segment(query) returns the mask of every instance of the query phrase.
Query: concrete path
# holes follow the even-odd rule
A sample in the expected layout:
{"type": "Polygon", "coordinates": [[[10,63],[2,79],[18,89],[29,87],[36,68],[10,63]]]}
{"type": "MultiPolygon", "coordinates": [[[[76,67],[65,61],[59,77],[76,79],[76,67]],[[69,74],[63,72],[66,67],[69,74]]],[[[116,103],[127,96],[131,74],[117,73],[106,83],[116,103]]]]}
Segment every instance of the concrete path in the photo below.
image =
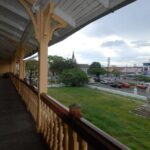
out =
{"type": "Polygon", "coordinates": [[[101,87],[93,85],[86,85],[91,88],[96,89],[103,91],[109,92],[115,94],[126,96],[127,96],[139,99],[146,101],[147,100],[146,96],[143,96],[130,93],[124,92],[121,91],[108,88],[101,87]]]}

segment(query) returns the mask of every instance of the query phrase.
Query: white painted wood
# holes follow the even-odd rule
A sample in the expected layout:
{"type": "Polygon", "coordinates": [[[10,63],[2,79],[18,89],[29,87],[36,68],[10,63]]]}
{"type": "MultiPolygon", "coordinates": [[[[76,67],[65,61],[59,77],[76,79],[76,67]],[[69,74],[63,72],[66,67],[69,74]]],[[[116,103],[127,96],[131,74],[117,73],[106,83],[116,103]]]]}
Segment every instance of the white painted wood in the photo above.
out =
{"type": "MultiPolygon", "coordinates": [[[[67,22],[68,26],[65,29],[54,32],[54,36],[51,42],[52,44],[58,41],[63,39],[66,34],[67,36],[73,32],[79,27],[84,24],[91,21],[93,18],[97,18],[102,14],[111,9],[121,4],[122,4],[122,8],[123,6],[122,2],[129,2],[126,0],[37,0],[35,5],[40,5],[40,9],[46,7],[49,3],[53,3],[55,4],[55,8],[54,13],[67,22]]],[[[20,0],[0,0],[0,37],[4,36],[5,37],[9,37],[9,36],[13,39],[17,41],[20,41],[20,37],[24,36],[23,35],[24,30],[26,29],[27,25],[31,19],[19,1],[20,0]]],[[[33,36],[29,37],[27,36],[28,41],[27,44],[31,46],[35,51],[39,45],[36,43],[30,41],[34,38],[34,33],[31,33],[33,36]]],[[[12,46],[10,42],[8,40],[7,45],[12,46]]],[[[26,35],[25,38],[26,40],[26,35]]]]}
{"type": "Polygon", "coordinates": [[[11,20],[5,17],[0,15],[0,21],[4,22],[9,25],[13,26],[14,28],[18,28],[19,30],[24,31],[24,26],[21,25],[17,23],[13,20],[11,20]]]}
{"type": "Polygon", "coordinates": [[[2,1],[0,0],[0,6],[1,6],[16,14],[17,15],[18,15],[24,18],[25,19],[29,20],[29,16],[27,15],[28,14],[23,11],[14,7],[11,5],[10,5],[4,1],[2,1]]]}
{"type": "Polygon", "coordinates": [[[2,30],[11,34],[15,36],[16,37],[20,38],[21,37],[21,33],[15,32],[17,31],[12,30],[9,28],[0,24],[0,30],[2,30]]]}
{"type": "MultiPolygon", "coordinates": [[[[11,36],[12,35],[7,32],[1,31],[0,29],[0,35],[6,37],[6,38],[11,36]]],[[[14,36],[13,38],[12,36],[13,40],[17,41],[21,40],[19,38],[14,36]]]]}
{"type": "Polygon", "coordinates": [[[69,24],[70,26],[75,27],[76,27],[76,24],[72,17],[71,17],[59,8],[57,8],[59,7],[55,8],[54,13],[59,16],[69,24]]]}
{"type": "MultiPolygon", "coordinates": [[[[87,14],[87,13],[90,14],[89,16],[91,15],[91,11],[96,10],[94,9],[100,8],[101,5],[97,5],[97,2],[92,2],[94,3],[91,3],[89,8],[85,8],[84,11],[81,11],[74,16],[76,19],[81,17],[87,14]]],[[[91,17],[89,17],[89,18],[90,18],[91,17]]]]}
{"type": "Polygon", "coordinates": [[[105,8],[109,8],[110,6],[110,0],[96,0],[99,1],[105,8]]]}

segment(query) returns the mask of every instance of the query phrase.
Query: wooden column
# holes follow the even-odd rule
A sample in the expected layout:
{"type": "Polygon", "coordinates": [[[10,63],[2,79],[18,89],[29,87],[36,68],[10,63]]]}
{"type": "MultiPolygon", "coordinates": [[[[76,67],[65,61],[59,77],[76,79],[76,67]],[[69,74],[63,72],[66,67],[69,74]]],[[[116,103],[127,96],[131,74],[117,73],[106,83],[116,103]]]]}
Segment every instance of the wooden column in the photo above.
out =
{"type": "Polygon", "coordinates": [[[14,73],[14,59],[12,57],[10,65],[10,72],[13,73],[14,73]]]}
{"type": "Polygon", "coordinates": [[[40,8],[33,13],[32,10],[33,10],[32,8],[34,4],[35,2],[36,4],[36,0],[33,0],[29,2],[28,0],[19,0],[20,2],[24,7],[28,13],[32,21],[33,26],[35,33],[35,37],[37,40],[39,44],[39,94],[38,113],[38,125],[39,129],[41,125],[40,108],[40,94],[44,92],[45,93],[47,93],[48,77],[48,63],[47,59],[48,55],[48,47],[49,41],[51,41],[53,34],[57,29],[65,28],[67,24],[65,24],[67,23],[58,16],[54,14],[54,5],[50,3],[45,7],[44,8],[40,8]],[[54,20],[56,25],[54,26],[53,27],[52,23],[54,20]]]}
{"type": "Polygon", "coordinates": [[[24,79],[24,66],[23,62],[24,54],[24,49],[23,45],[20,45],[19,52],[19,77],[20,79],[24,79]]]}
{"type": "Polygon", "coordinates": [[[40,8],[40,6],[39,5],[39,10],[35,10],[37,11],[33,13],[32,10],[34,3],[36,3],[36,0],[31,1],[30,4],[28,0],[19,0],[26,10],[31,18],[35,33],[35,37],[37,40],[39,44],[39,94],[44,92],[47,93],[47,86],[48,66],[47,62],[48,52],[48,44],[49,42],[52,38],[53,34],[57,29],[64,28],[66,27],[67,23],[58,16],[53,13],[54,11],[54,5],[50,3],[44,8],[40,8]],[[52,27],[52,24],[51,24],[53,20],[58,24],[52,27]]]}
{"type": "Polygon", "coordinates": [[[48,77],[48,63],[47,59],[48,55],[48,45],[45,44],[45,42],[41,42],[40,44],[39,55],[39,93],[47,93],[48,77]]]}
{"type": "Polygon", "coordinates": [[[16,56],[13,61],[13,73],[15,76],[16,72],[16,56]]]}
{"type": "Polygon", "coordinates": [[[23,73],[24,79],[26,76],[26,63],[27,62],[23,61],[23,73]]]}
{"type": "Polygon", "coordinates": [[[37,32],[37,37],[39,44],[39,93],[47,93],[48,77],[48,63],[47,59],[48,55],[48,44],[49,40],[47,36],[48,35],[44,35],[44,30],[46,30],[44,24],[44,13],[41,9],[37,14],[37,18],[38,28],[36,34],[37,32]]]}

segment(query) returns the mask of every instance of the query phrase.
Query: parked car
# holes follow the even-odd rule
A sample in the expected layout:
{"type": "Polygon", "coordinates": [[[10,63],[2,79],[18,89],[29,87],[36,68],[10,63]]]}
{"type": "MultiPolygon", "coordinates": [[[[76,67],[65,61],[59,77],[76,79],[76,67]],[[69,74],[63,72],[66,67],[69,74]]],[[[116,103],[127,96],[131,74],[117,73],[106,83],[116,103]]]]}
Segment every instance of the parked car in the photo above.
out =
{"type": "Polygon", "coordinates": [[[132,86],[128,83],[124,83],[126,82],[122,83],[121,83],[123,88],[130,88],[132,86]]]}
{"type": "Polygon", "coordinates": [[[141,89],[146,89],[147,87],[147,86],[143,84],[140,84],[136,86],[141,89]]]}
{"type": "Polygon", "coordinates": [[[100,78],[96,77],[94,79],[95,82],[100,82],[100,78]]]}
{"type": "Polygon", "coordinates": [[[108,81],[106,80],[101,80],[100,82],[103,84],[108,84],[108,81]]]}
{"type": "Polygon", "coordinates": [[[106,79],[99,81],[103,84],[112,84],[113,82],[113,81],[109,79],[106,79]]]}
{"type": "Polygon", "coordinates": [[[122,88],[122,84],[120,83],[113,83],[109,85],[112,87],[117,88],[122,88]]]}

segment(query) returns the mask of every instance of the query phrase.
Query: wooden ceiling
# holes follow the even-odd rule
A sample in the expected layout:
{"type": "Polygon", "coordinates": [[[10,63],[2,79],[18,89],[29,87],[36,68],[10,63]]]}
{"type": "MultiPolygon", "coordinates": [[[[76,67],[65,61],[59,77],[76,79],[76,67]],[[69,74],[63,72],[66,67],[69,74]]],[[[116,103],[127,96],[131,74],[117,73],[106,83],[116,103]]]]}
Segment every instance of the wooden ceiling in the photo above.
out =
{"type": "MultiPolygon", "coordinates": [[[[64,39],[93,21],[98,19],[134,1],[135,0],[50,0],[36,0],[38,1],[32,0],[26,0],[31,4],[29,5],[44,7],[50,2],[54,3],[55,7],[54,12],[57,16],[61,17],[67,23],[67,27],[64,29],[56,31],[53,36],[52,41],[48,44],[50,45],[54,44],[64,39]]],[[[6,59],[13,57],[14,54],[18,48],[18,44],[22,41],[25,43],[26,47],[26,51],[25,55],[28,56],[34,53],[38,50],[38,44],[34,37],[34,32],[30,17],[29,16],[19,1],[20,0],[0,0],[0,59],[6,59]]]]}

